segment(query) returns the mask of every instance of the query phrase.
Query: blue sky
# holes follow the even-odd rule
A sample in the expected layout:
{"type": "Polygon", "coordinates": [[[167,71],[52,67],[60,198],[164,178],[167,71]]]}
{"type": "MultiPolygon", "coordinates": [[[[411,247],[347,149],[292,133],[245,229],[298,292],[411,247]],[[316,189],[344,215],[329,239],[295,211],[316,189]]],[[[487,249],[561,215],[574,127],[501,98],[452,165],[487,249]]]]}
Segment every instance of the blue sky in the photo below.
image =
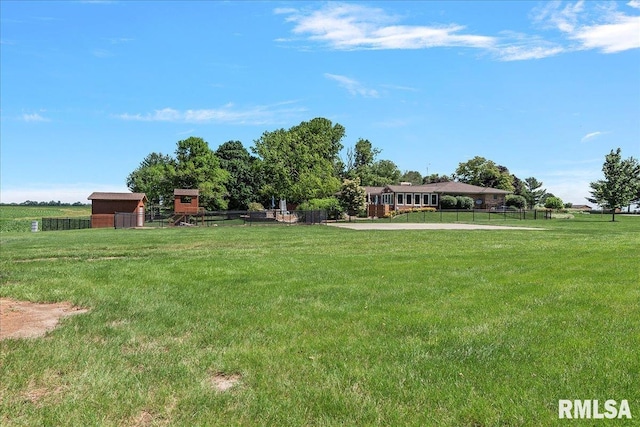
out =
{"type": "Polygon", "coordinates": [[[125,179],[150,152],[174,153],[177,141],[193,136],[203,137],[213,150],[228,140],[240,140],[248,149],[264,132],[293,126],[316,117],[325,117],[346,127],[345,147],[353,146],[359,138],[367,138],[401,169],[451,175],[459,163],[480,155],[504,166],[520,178],[535,177],[551,192],[572,204],[585,204],[590,182],[600,178],[605,154],[620,146],[623,156],[640,158],[640,0],[613,2],[482,2],[300,2],[4,1],[0,2],[0,149],[0,200],[5,203],[32,200],[84,201],[92,191],[126,191],[125,179]]]}

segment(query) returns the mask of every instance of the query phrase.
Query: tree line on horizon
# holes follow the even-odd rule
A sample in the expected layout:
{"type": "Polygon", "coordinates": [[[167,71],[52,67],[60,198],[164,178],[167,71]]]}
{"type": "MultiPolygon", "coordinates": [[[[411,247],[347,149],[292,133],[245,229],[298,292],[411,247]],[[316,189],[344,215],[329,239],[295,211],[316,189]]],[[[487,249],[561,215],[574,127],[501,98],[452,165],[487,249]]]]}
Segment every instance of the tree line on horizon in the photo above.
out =
{"type": "MultiPolygon", "coordinates": [[[[505,167],[479,155],[459,165],[451,175],[431,174],[423,177],[418,171],[401,171],[393,161],[378,158],[381,153],[369,140],[361,138],[351,147],[347,147],[345,159],[341,158],[345,128],[325,118],[315,118],[290,128],[264,132],[247,151],[241,141],[226,141],[214,151],[204,139],[193,136],[178,142],[174,156],[153,152],[146,156],[140,164],[126,179],[126,185],[132,192],[145,192],[151,204],[171,206],[173,202],[173,190],[177,188],[196,188],[200,190],[201,205],[208,210],[245,210],[254,202],[270,208],[278,199],[286,199],[289,203],[298,204],[314,200],[335,198],[345,180],[354,181],[361,186],[382,186],[409,182],[416,185],[448,181],[455,181],[483,187],[497,188],[513,192],[508,202],[514,206],[531,208],[549,201],[561,208],[562,201],[546,191],[535,177],[518,178],[505,167]]],[[[599,204],[608,208],[608,201],[596,196],[599,204]]],[[[635,200],[640,200],[640,194],[636,194],[635,200]]],[[[635,192],[640,192],[640,184],[635,192]]]]}

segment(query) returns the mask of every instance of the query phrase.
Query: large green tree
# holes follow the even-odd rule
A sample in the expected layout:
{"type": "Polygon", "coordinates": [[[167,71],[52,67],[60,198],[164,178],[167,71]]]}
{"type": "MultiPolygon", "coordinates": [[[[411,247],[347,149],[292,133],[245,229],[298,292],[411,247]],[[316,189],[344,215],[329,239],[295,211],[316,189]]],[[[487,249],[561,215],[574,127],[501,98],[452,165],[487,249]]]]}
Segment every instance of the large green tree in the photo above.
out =
{"type": "Polygon", "coordinates": [[[533,177],[529,177],[524,180],[525,186],[525,190],[522,196],[526,199],[528,208],[533,208],[537,205],[542,202],[543,198],[546,193],[546,190],[542,188],[543,183],[539,181],[533,177]]]}
{"type": "Polygon", "coordinates": [[[333,124],[330,120],[323,118],[315,118],[308,122],[303,122],[287,130],[281,129],[271,132],[265,132],[254,144],[252,151],[261,159],[261,172],[266,180],[259,190],[264,198],[276,197],[284,198],[293,203],[300,203],[306,200],[331,196],[337,192],[340,187],[340,180],[337,174],[337,166],[340,161],[338,154],[342,148],[341,142],[346,130],[339,124],[333,124]]]}
{"type": "Polygon", "coordinates": [[[362,186],[381,186],[399,183],[401,178],[401,172],[394,162],[387,160],[375,160],[382,151],[372,146],[374,145],[368,140],[360,138],[356,143],[353,150],[349,149],[347,152],[347,161],[345,178],[352,180],[359,179],[362,186]]]}
{"type": "Polygon", "coordinates": [[[133,192],[145,193],[150,202],[157,205],[162,204],[167,205],[173,203],[173,196],[175,172],[175,161],[168,155],[154,152],[148,155],[132,173],[128,175],[126,182],[128,188],[133,192]]]}
{"type": "Polygon", "coordinates": [[[210,210],[227,209],[227,203],[224,197],[227,193],[225,185],[230,174],[221,168],[219,159],[211,149],[206,141],[196,136],[178,142],[176,152],[176,173],[174,181],[175,188],[200,189],[200,205],[210,210]]]}
{"type": "Polygon", "coordinates": [[[498,165],[492,161],[480,156],[477,156],[466,162],[460,163],[454,174],[455,178],[460,182],[478,186],[494,188],[510,191],[514,191],[513,178],[506,167],[498,165]]]}
{"type": "Polygon", "coordinates": [[[612,150],[609,154],[605,156],[605,162],[602,169],[604,175],[604,179],[595,181],[590,183],[592,198],[587,198],[591,202],[612,210],[612,221],[615,221],[615,210],[620,209],[640,200],[640,165],[637,159],[631,157],[626,159],[622,159],[621,150],[619,147],[616,151],[612,150]]]}
{"type": "Polygon", "coordinates": [[[453,181],[453,178],[447,175],[440,175],[436,173],[435,173],[424,177],[422,183],[425,184],[438,183],[445,182],[449,182],[453,181]]]}
{"type": "Polygon", "coordinates": [[[400,181],[403,182],[409,182],[413,185],[421,185],[423,182],[423,178],[420,172],[416,171],[405,171],[401,177],[400,176],[400,181]]]}
{"type": "Polygon", "coordinates": [[[251,156],[249,152],[240,141],[229,141],[220,145],[215,152],[220,161],[220,166],[230,174],[226,186],[227,191],[228,209],[247,210],[249,203],[258,201],[257,193],[260,186],[259,175],[256,170],[256,158],[251,156]]]}

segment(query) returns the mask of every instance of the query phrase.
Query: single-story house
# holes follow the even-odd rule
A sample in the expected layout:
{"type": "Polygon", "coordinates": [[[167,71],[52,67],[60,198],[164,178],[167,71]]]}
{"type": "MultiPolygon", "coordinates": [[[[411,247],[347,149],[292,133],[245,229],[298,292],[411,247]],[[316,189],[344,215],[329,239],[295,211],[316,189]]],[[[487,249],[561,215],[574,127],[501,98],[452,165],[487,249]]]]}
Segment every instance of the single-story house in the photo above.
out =
{"type": "Polygon", "coordinates": [[[148,201],[145,193],[126,193],[104,192],[94,192],[88,198],[92,203],[91,227],[96,228],[115,227],[115,213],[124,213],[132,215],[136,215],[136,226],[144,226],[144,221],[145,203],[148,201]]]}
{"type": "Polygon", "coordinates": [[[572,205],[570,209],[574,210],[587,211],[591,211],[592,209],[592,207],[588,205],[572,205]]]}
{"type": "Polygon", "coordinates": [[[444,195],[471,197],[475,202],[475,209],[487,209],[504,205],[506,196],[513,192],[499,189],[478,186],[457,182],[441,182],[422,185],[403,184],[399,185],[389,185],[382,187],[365,187],[368,215],[382,217],[390,211],[400,211],[426,207],[439,208],[440,198],[444,195]]]}

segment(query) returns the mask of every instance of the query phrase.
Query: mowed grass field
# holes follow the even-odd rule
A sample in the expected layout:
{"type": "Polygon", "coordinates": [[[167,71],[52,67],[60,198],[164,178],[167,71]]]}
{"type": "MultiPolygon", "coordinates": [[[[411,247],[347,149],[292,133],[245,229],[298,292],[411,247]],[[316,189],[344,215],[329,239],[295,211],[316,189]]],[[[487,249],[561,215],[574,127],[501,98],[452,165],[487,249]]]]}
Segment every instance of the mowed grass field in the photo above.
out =
{"type": "Polygon", "coordinates": [[[123,230],[103,229],[30,233],[1,233],[0,296],[40,302],[70,301],[91,311],[66,319],[44,338],[0,341],[0,425],[252,425],[527,426],[592,425],[594,420],[558,420],[558,399],[627,399],[634,419],[604,420],[608,425],[635,426],[640,414],[640,217],[618,217],[619,222],[585,220],[515,221],[509,224],[544,227],[545,231],[446,230],[352,231],[323,226],[259,226],[123,230]],[[213,383],[217,375],[239,380],[227,391],[218,391],[213,383]]]}
{"type": "Polygon", "coordinates": [[[63,217],[67,218],[82,217],[89,217],[91,214],[91,206],[0,206],[0,232],[30,232],[31,228],[31,222],[36,219],[41,227],[42,217],[46,218],[63,217]]]}

